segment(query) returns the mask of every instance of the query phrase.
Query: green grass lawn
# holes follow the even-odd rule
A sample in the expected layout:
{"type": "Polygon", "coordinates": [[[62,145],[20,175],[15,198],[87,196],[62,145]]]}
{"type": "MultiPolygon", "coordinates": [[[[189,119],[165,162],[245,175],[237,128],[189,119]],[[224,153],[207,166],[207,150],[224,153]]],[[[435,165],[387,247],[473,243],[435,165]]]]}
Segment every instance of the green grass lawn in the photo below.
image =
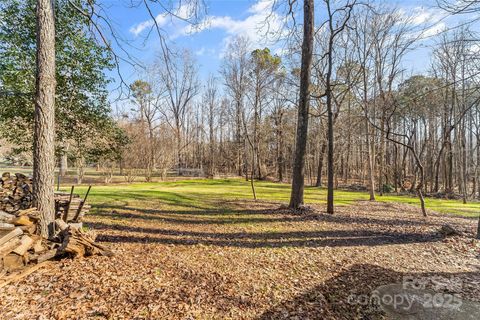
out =
{"type": "MultiPolygon", "coordinates": [[[[93,186],[89,199],[92,204],[99,206],[103,205],[111,207],[134,206],[141,208],[155,208],[160,200],[163,206],[176,210],[188,209],[193,210],[204,210],[216,208],[224,201],[240,200],[253,198],[250,183],[240,179],[218,179],[214,180],[197,179],[172,182],[148,183],[120,184],[101,186],[93,186]]],[[[449,200],[426,198],[426,204],[427,208],[438,212],[456,214],[467,216],[478,216],[480,209],[480,202],[472,202],[465,204],[458,200],[449,200]]],[[[263,181],[255,182],[257,196],[259,200],[287,203],[290,195],[290,185],[263,181]]],[[[359,200],[368,200],[368,194],[364,192],[359,192],[335,190],[335,204],[340,205],[350,205],[359,200]]],[[[312,203],[320,204],[326,202],[326,190],[308,186],[305,191],[305,204],[312,203]]],[[[419,200],[415,197],[405,196],[388,195],[384,196],[377,196],[377,201],[404,203],[419,206],[419,200]]],[[[86,186],[80,186],[75,189],[77,193],[83,194],[86,190],[86,186]]],[[[61,190],[68,191],[68,187],[61,190]]]]}

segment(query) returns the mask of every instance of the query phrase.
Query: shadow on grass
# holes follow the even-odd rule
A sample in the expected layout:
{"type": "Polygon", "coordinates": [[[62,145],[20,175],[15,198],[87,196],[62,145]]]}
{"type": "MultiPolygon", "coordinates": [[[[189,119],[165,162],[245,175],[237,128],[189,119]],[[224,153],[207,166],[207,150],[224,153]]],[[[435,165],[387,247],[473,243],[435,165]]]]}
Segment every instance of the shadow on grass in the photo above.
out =
{"type": "Polygon", "coordinates": [[[288,210],[280,209],[260,209],[256,210],[248,209],[234,209],[226,207],[215,209],[196,206],[191,208],[195,210],[178,210],[146,209],[140,209],[135,207],[112,205],[97,205],[98,211],[92,214],[101,217],[115,218],[136,219],[169,222],[179,224],[233,224],[256,223],[292,222],[313,221],[321,221],[333,223],[362,225],[360,224],[370,224],[382,226],[420,226],[424,225],[439,226],[443,223],[428,220],[399,218],[383,219],[371,217],[353,216],[349,216],[342,214],[336,215],[322,214],[300,215],[293,215],[288,210]],[[131,211],[134,213],[122,212],[118,212],[115,210],[127,211],[131,211]]]}
{"type": "Polygon", "coordinates": [[[112,218],[121,220],[126,219],[138,219],[152,221],[166,222],[175,224],[190,225],[188,224],[201,225],[244,224],[259,223],[275,223],[291,221],[295,221],[295,217],[283,217],[273,218],[269,216],[262,217],[261,215],[264,215],[264,211],[248,211],[248,213],[243,213],[243,211],[230,211],[227,213],[221,210],[209,210],[199,211],[198,215],[194,213],[198,211],[191,211],[187,210],[174,212],[165,210],[158,210],[159,212],[152,214],[150,209],[150,213],[144,214],[140,213],[113,213],[99,212],[92,214],[96,216],[112,218]],[[253,217],[252,215],[258,215],[257,217],[253,217]],[[243,218],[242,215],[248,216],[243,218]],[[194,218],[198,216],[198,219],[194,218]]]}
{"type": "Polygon", "coordinates": [[[384,245],[430,242],[440,240],[435,236],[428,236],[414,233],[400,234],[386,234],[380,234],[376,236],[354,237],[348,237],[346,238],[340,237],[305,239],[285,239],[276,241],[268,240],[263,240],[253,241],[246,236],[240,239],[217,239],[158,237],[129,235],[102,235],[98,236],[97,240],[103,242],[122,243],[152,243],[170,245],[209,245],[222,247],[253,248],[271,248],[294,247],[308,247],[312,248],[321,247],[377,246],[384,245]]]}
{"type": "MultiPolygon", "coordinates": [[[[475,290],[475,282],[479,280],[479,274],[474,272],[450,273],[403,273],[369,264],[357,264],[343,270],[337,275],[289,300],[284,301],[272,307],[261,315],[257,320],[267,320],[290,319],[294,318],[301,319],[369,319],[374,320],[385,319],[385,315],[374,302],[368,300],[375,289],[380,286],[392,283],[402,283],[405,276],[423,280],[434,279],[431,277],[441,277],[448,279],[460,280],[462,284],[462,289],[475,290]],[[351,297],[367,297],[366,304],[353,303],[348,301],[354,301],[351,297]]],[[[432,280],[429,284],[434,284],[432,280]]]]}
{"type": "Polygon", "coordinates": [[[368,246],[374,246],[392,244],[419,243],[437,241],[442,239],[435,234],[404,232],[388,232],[365,230],[335,230],[313,231],[269,232],[245,232],[223,233],[190,231],[140,227],[106,223],[91,223],[90,227],[101,230],[115,230],[127,233],[126,235],[115,235],[103,234],[98,237],[98,241],[109,242],[146,243],[157,243],[173,245],[211,245],[225,247],[260,248],[281,247],[322,247],[327,246],[331,247],[368,246]]]}
{"type": "MultiPolygon", "coordinates": [[[[134,243],[155,243],[179,245],[210,245],[228,247],[259,248],[277,247],[374,246],[397,244],[417,243],[438,241],[440,237],[432,229],[444,223],[437,220],[427,220],[411,215],[388,215],[380,217],[340,213],[335,215],[319,214],[296,215],[287,209],[280,209],[272,203],[256,203],[256,209],[238,208],[239,203],[225,201],[221,203],[203,203],[204,206],[191,206],[183,202],[172,209],[140,209],[133,206],[105,205],[98,206],[94,216],[108,218],[109,222],[90,223],[89,227],[107,231],[105,235],[98,236],[100,241],[134,243]],[[309,221],[324,222],[331,230],[279,232],[242,232],[224,233],[191,231],[193,225],[199,226],[240,224],[245,225],[277,224],[267,230],[281,230],[282,224],[287,223],[292,226],[308,223],[309,221]],[[134,220],[152,221],[148,226],[135,226],[134,220]],[[176,228],[169,229],[155,227],[157,221],[163,226],[176,225],[176,228]],[[121,231],[108,234],[108,230],[121,231]],[[212,209],[203,207],[214,204],[212,209]],[[428,226],[418,230],[416,226],[428,226]]],[[[387,204],[378,208],[370,208],[370,213],[381,212],[392,205],[387,204]]]]}
{"type": "Polygon", "coordinates": [[[144,233],[158,235],[163,235],[197,237],[208,239],[243,240],[283,240],[303,238],[307,239],[320,238],[372,238],[380,237],[396,239],[402,238],[421,239],[433,239],[435,236],[415,233],[381,232],[366,230],[333,230],[311,231],[268,232],[241,232],[225,233],[186,231],[173,230],[169,229],[151,228],[97,222],[90,226],[100,230],[116,230],[140,233],[144,233]]]}

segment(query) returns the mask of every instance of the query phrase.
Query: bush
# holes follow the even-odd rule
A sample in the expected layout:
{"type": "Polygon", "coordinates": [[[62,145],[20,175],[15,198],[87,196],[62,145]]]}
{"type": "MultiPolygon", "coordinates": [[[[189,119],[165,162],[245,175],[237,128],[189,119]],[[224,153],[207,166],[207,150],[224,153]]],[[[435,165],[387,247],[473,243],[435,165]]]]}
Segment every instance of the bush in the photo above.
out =
{"type": "Polygon", "coordinates": [[[393,185],[389,184],[383,184],[383,187],[382,188],[384,193],[389,193],[393,192],[395,188],[394,187],[393,185]]]}

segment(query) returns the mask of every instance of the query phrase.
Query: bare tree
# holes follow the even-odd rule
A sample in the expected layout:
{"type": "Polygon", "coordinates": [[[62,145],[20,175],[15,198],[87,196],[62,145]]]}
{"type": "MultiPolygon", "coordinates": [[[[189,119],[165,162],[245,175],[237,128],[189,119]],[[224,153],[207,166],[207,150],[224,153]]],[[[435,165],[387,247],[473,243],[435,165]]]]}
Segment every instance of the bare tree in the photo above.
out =
{"type": "Polygon", "coordinates": [[[468,14],[480,12],[480,1],[476,0],[437,0],[437,5],[441,8],[453,14],[468,14]]]}
{"type": "Polygon", "coordinates": [[[274,126],[275,146],[277,177],[280,182],[284,181],[286,173],[286,161],[285,150],[286,138],[285,125],[287,114],[287,110],[288,100],[286,96],[288,92],[286,84],[286,76],[282,74],[277,77],[275,92],[275,96],[273,99],[272,117],[274,126]]]}
{"type": "Polygon", "coordinates": [[[216,127],[216,122],[218,105],[218,90],[215,78],[211,74],[207,81],[207,82],[203,96],[202,103],[207,109],[207,120],[209,136],[209,154],[208,177],[214,178],[215,174],[215,170],[216,162],[215,164],[216,141],[215,135],[216,127]]]}
{"type": "Polygon", "coordinates": [[[334,45],[335,39],[347,26],[347,24],[350,19],[352,11],[356,3],[356,0],[350,1],[342,7],[335,9],[331,7],[331,0],[324,0],[326,4],[328,16],[327,24],[329,33],[327,50],[326,54],[327,58],[327,70],[325,78],[325,91],[328,122],[328,132],[327,136],[328,142],[328,151],[327,166],[328,170],[327,185],[327,213],[334,214],[334,128],[333,95],[332,85],[333,63],[334,45]],[[342,14],[338,21],[335,21],[337,14],[342,14]]]}
{"type": "Polygon", "coordinates": [[[134,99],[139,108],[138,113],[139,113],[140,127],[141,130],[146,132],[147,142],[144,146],[145,150],[142,154],[145,161],[145,178],[147,182],[151,181],[153,173],[156,167],[156,153],[157,153],[155,132],[158,125],[158,121],[160,106],[163,90],[158,87],[158,81],[155,86],[155,82],[153,79],[148,82],[140,80],[136,80],[130,87],[134,99]]]}
{"type": "Polygon", "coordinates": [[[158,66],[165,66],[159,69],[160,78],[165,88],[166,95],[165,102],[166,109],[160,108],[165,119],[175,131],[177,148],[176,155],[177,168],[179,169],[184,165],[183,160],[183,151],[187,144],[184,140],[184,131],[186,123],[186,116],[195,96],[199,93],[199,84],[197,78],[197,68],[190,52],[184,50],[179,54],[175,53],[174,59],[170,58],[166,61],[164,56],[161,55],[158,66]]]}
{"type": "Polygon", "coordinates": [[[244,101],[248,82],[247,76],[249,65],[249,60],[248,56],[250,51],[250,45],[248,39],[243,37],[236,37],[227,45],[226,53],[220,73],[221,72],[228,94],[233,101],[234,105],[235,132],[236,148],[236,165],[239,177],[243,173],[247,174],[246,165],[246,161],[245,138],[243,134],[244,101]]]}
{"type": "Polygon", "coordinates": [[[359,102],[364,112],[364,126],[367,157],[367,164],[368,186],[370,201],[375,201],[375,188],[374,169],[375,163],[374,159],[375,151],[374,136],[373,129],[370,125],[368,120],[370,115],[368,106],[369,102],[369,97],[370,71],[372,68],[372,59],[373,43],[371,36],[371,32],[375,15],[369,8],[364,8],[356,14],[354,18],[354,23],[352,43],[355,49],[356,60],[360,66],[361,70],[361,75],[359,85],[355,87],[357,95],[359,96],[359,102]]]}

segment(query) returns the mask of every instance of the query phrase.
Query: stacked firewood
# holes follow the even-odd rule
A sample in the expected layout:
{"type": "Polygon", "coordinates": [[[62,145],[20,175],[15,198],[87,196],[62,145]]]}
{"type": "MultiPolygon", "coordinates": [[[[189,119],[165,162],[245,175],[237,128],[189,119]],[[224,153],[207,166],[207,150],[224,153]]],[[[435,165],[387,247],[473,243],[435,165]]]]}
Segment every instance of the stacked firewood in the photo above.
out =
{"type": "Polygon", "coordinates": [[[6,275],[12,275],[28,266],[32,266],[51,259],[69,256],[73,257],[95,255],[112,255],[111,251],[95,241],[95,234],[91,231],[84,231],[81,220],[90,207],[85,204],[86,198],[82,199],[77,195],[73,195],[73,188],[71,194],[55,194],[55,207],[56,215],[54,236],[48,240],[40,236],[40,227],[41,213],[35,208],[31,206],[31,179],[18,173],[13,177],[9,174],[2,174],[2,185],[0,189],[1,202],[0,209],[0,287],[2,283],[1,278],[6,275]]]}
{"type": "Polygon", "coordinates": [[[80,223],[84,215],[88,213],[92,206],[86,204],[86,198],[81,199],[78,194],[70,193],[71,194],[61,193],[56,193],[55,198],[56,218],[62,219],[67,222],[76,223],[80,223]]]}
{"type": "Polygon", "coordinates": [[[16,173],[15,175],[11,175],[8,171],[2,174],[0,182],[0,210],[7,212],[15,212],[22,209],[26,209],[31,207],[32,201],[32,179],[20,173],[16,173]]]}
{"type": "MultiPolygon", "coordinates": [[[[20,173],[17,173],[13,175],[8,172],[2,174],[0,182],[0,210],[9,213],[14,213],[26,209],[31,208],[33,196],[32,193],[32,179],[20,173]]],[[[83,216],[90,211],[90,206],[86,204],[86,198],[81,199],[78,194],[73,194],[73,188],[71,194],[59,192],[55,194],[55,204],[56,218],[60,218],[67,222],[80,222],[83,216]]]]}
{"type": "Polygon", "coordinates": [[[86,256],[98,254],[103,255],[111,255],[111,252],[103,246],[95,242],[95,234],[92,232],[86,232],[76,226],[76,224],[68,224],[59,218],[55,222],[56,235],[50,239],[42,238],[38,233],[39,228],[40,214],[34,207],[26,210],[21,210],[14,214],[10,214],[0,210],[0,275],[16,271],[30,264],[36,264],[57,257],[70,256],[74,257],[81,256],[86,256]]]}

